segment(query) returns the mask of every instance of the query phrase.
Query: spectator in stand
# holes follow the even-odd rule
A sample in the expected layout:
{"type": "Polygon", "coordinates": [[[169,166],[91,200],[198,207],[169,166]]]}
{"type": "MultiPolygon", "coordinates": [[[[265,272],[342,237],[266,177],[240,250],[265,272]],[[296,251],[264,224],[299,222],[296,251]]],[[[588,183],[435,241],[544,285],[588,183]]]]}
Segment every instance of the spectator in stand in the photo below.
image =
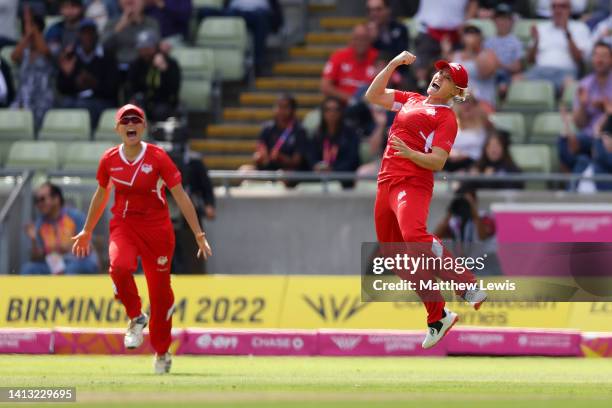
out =
{"type": "Polygon", "coordinates": [[[118,78],[117,63],[113,56],[106,53],[98,42],[98,36],[96,24],[93,20],[83,19],[80,24],[77,46],[70,45],[62,51],[58,60],[59,70],[57,81],[57,87],[61,97],[60,106],[64,108],[86,108],[90,113],[92,129],[96,128],[101,113],[106,109],[111,108],[117,104],[118,78]]]}
{"type": "MultiPolygon", "coordinates": [[[[587,177],[601,175],[608,175],[612,174],[612,102],[606,103],[606,114],[602,116],[599,122],[596,126],[596,130],[593,139],[591,155],[582,154],[577,157],[574,167],[571,169],[574,174],[581,174],[587,177]]],[[[607,182],[601,181],[593,182],[589,180],[581,180],[571,188],[581,193],[593,193],[597,191],[612,191],[612,182],[607,182]]]]}
{"type": "Polygon", "coordinates": [[[363,164],[356,170],[359,175],[366,175],[375,176],[379,172],[383,154],[386,147],[389,125],[387,111],[380,107],[372,104],[371,109],[371,114],[374,122],[374,126],[367,139],[369,154],[373,159],[367,163],[363,164]]]}
{"type": "Polygon", "coordinates": [[[587,15],[583,16],[583,19],[592,31],[594,31],[598,24],[603,21],[607,19],[610,15],[610,8],[611,4],[610,0],[598,0],[595,6],[587,15]]]}
{"type": "Polygon", "coordinates": [[[128,74],[127,94],[132,103],[144,107],[147,117],[152,121],[165,121],[168,117],[175,116],[178,105],[181,79],[181,72],[176,60],[159,50],[159,37],[156,30],[148,30],[140,33],[137,39],[136,46],[139,56],[130,66],[128,74]]]}
{"type": "MultiPolygon", "coordinates": [[[[311,143],[310,162],[313,171],[318,172],[355,172],[359,166],[359,139],[353,130],[345,125],[343,114],[343,101],[339,98],[327,96],[321,105],[322,117],[318,131],[315,134],[311,143]]],[[[343,188],[351,188],[355,185],[354,181],[342,181],[343,188]]]]}
{"type": "Polygon", "coordinates": [[[371,32],[372,40],[372,46],[380,52],[384,52],[395,56],[403,51],[408,49],[409,39],[408,31],[405,25],[392,18],[391,13],[390,0],[367,0],[367,9],[369,22],[368,26],[371,32]]]}
{"type": "MultiPolygon", "coordinates": [[[[471,169],[471,174],[478,174],[490,176],[521,173],[520,169],[515,163],[510,153],[509,144],[510,146],[510,137],[507,132],[498,130],[490,133],[486,139],[481,154],[480,158],[471,169]]],[[[486,182],[482,181],[469,184],[475,188],[482,189],[519,189],[523,188],[523,183],[519,181],[511,181],[501,182],[498,180],[493,180],[486,182]]]]}
{"type": "Polygon", "coordinates": [[[70,47],[74,48],[77,42],[79,33],[79,26],[84,14],[84,8],[81,0],[60,0],[60,11],[62,20],[52,25],[47,31],[45,35],[45,39],[53,56],[57,57],[63,49],[70,47]]]}
{"type": "Polygon", "coordinates": [[[246,165],[241,167],[241,171],[262,170],[274,171],[279,170],[308,170],[307,156],[308,152],[306,133],[296,116],[297,102],[295,98],[288,94],[283,94],[277,100],[274,107],[274,119],[264,124],[260,133],[253,157],[254,165],[246,165]]]}
{"type": "MultiPolygon", "coordinates": [[[[535,13],[538,18],[549,19],[553,17],[554,11],[551,12],[551,6],[554,2],[554,0],[538,0],[535,9],[535,13]]],[[[580,18],[585,11],[588,4],[589,0],[567,0],[570,6],[569,11],[572,18],[576,19],[580,18]]]]}
{"type": "Polygon", "coordinates": [[[371,46],[370,38],[367,27],[362,24],[354,28],[349,46],[336,51],[331,55],[325,66],[321,83],[321,91],[325,96],[339,99],[344,104],[348,103],[357,89],[370,83],[373,79],[375,75],[375,63],[378,53],[376,49],[371,46]]]}
{"type": "Polygon", "coordinates": [[[443,47],[443,56],[447,59],[462,64],[469,73],[470,81],[470,92],[478,99],[480,103],[487,112],[495,111],[497,92],[495,80],[495,76],[499,62],[493,50],[483,48],[483,36],[481,31],[478,27],[471,25],[466,25],[462,31],[461,36],[462,49],[459,50],[449,55],[450,49],[450,42],[445,41],[443,47]]]}
{"type": "Polygon", "coordinates": [[[458,122],[458,130],[455,142],[450,153],[444,169],[450,172],[469,169],[476,161],[480,159],[483,146],[488,133],[492,128],[485,111],[473,96],[468,95],[464,102],[456,105],[454,109],[456,113],[458,122]]]}
{"type": "Polygon", "coordinates": [[[497,7],[501,4],[504,4],[510,7],[511,11],[527,18],[531,13],[531,7],[530,0],[504,0],[501,2],[498,0],[478,0],[479,6],[477,17],[481,19],[491,19],[495,17],[497,7]]]}
{"type": "Polygon", "coordinates": [[[192,11],[192,0],[145,0],[145,14],[148,16],[157,20],[160,28],[161,38],[166,39],[171,37],[175,38],[179,41],[183,41],[187,39],[189,34],[189,22],[192,11]]]}
{"type": "Polygon", "coordinates": [[[103,44],[105,48],[116,57],[121,71],[127,71],[131,63],[137,58],[139,53],[136,44],[139,33],[143,31],[153,31],[159,38],[159,26],[156,20],[144,15],[144,0],[120,0],[120,4],[122,11],[121,16],[113,19],[108,22],[103,35],[103,44]]]}
{"type": "Polygon", "coordinates": [[[478,0],[430,0],[420,1],[418,11],[415,17],[420,25],[420,31],[415,41],[417,59],[414,65],[417,84],[418,89],[425,90],[429,83],[429,73],[433,67],[433,62],[439,58],[442,52],[441,45],[442,40],[450,43],[452,47],[458,46],[460,41],[460,28],[467,19],[476,17],[478,6],[478,0]]]}
{"type": "Polygon", "coordinates": [[[13,62],[19,65],[19,84],[12,107],[29,109],[33,111],[35,130],[39,129],[46,111],[53,107],[54,99],[54,91],[53,80],[55,72],[49,49],[43,37],[44,25],[44,19],[41,15],[33,13],[29,7],[25,7],[22,22],[22,29],[23,35],[10,56],[13,62]]]}
{"type": "Polygon", "coordinates": [[[527,62],[536,64],[524,74],[526,79],[538,79],[551,80],[555,85],[556,90],[559,94],[566,80],[576,78],[583,67],[584,58],[590,47],[590,33],[588,28],[582,21],[570,21],[570,0],[551,0],[552,19],[538,24],[531,29],[532,41],[527,53],[527,62]]]}
{"type": "Polygon", "coordinates": [[[577,134],[570,132],[562,135],[559,139],[559,148],[560,160],[567,170],[572,170],[576,165],[576,161],[580,155],[591,156],[593,138],[595,134],[596,126],[605,112],[606,104],[612,100],[612,48],[608,44],[601,42],[594,45],[591,62],[593,72],[582,79],[578,85],[573,104],[573,121],[577,130],[577,134]]]}
{"type": "Polygon", "coordinates": [[[497,58],[499,65],[496,74],[496,83],[501,97],[505,96],[513,75],[517,74],[522,71],[522,61],[524,57],[524,52],[523,45],[516,35],[512,33],[513,23],[513,18],[512,9],[507,3],[500,3],[495,7],[494,21],[496,28],[496,36],[485,39],[484,48],[493,51],[497,58]]]}
{"type": "Polygon", "coordinates": [[[15,91],[12,73],[9,65],[4,59],[0,57],[0,108],[6,108],[10,106],[13,101],[15,97],[15,91]]]}
{"type": "Polygon", "coordinates": [[[4,0],[0,2],[0,49],[7,45],[15,45],[18,38],[17,27],[15,23],[17,20],[19,0],[4,0]]]}
{"type": "Polygon", "coordinates": [[[599,42],[604,42],[612,46],[612,14],[597,24],[594,29],[591,38],[591,43],[595,44],[599,42]]]}
{"type": "Polygon", "coordinates": [[[82,258],[78,258],[71,254],[72,239],[83,227],[85,220],[85,215],[75,209],[66,208],[62,192],[58,186],[50,183],[44,183],[37,190],[35,194],[35,205],[40,214],[34,224],[26,225],[26,233],[31,241],[31,261],[23,265],[21,271],[21,275],[35,275],[64,274],[69,275],[98,273],[99,267],[96,253],[92,250],[89,256],[82,258]]]}
{"type": "Polygon", "coordinates": [[[95,21],[99,33],[102,33],[109,20],[120,15],[120,9],[117,0],[84,0],[85,12],[85,17],[95,21]]]}

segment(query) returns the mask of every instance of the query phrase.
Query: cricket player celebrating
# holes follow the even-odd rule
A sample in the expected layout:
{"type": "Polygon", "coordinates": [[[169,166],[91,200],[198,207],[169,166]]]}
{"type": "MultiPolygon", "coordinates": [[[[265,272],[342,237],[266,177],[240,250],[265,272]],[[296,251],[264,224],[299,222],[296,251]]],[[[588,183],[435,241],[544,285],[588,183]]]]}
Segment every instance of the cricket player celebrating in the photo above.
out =
{"type": "MultiPolygon", "coordinates": [[[[433,190],[433,172],[443,168],[453,145],[457,132],[457,121],[451,106],[453,100],[462,101],[465,97],[468,84],[468,73],[461,64],[437,61],[435,65],[437,72],[430,82],[426,96],[411,92],[406,92],[385,88],[393,73],[399,66],[412,64],[417,58],[405,50],[394,58],[375,78],[366,93],[366,98],[369,102],[397,112],[395,119],[389,131],[389,141],[384,154],[378,178],[378,187],[374,210],[375,224],[378,241],[382,243],[402,242],[431,244],[431,254],[438,256],[452,256],[442,245],[437,237],[427,232],[426,223],[433,190]]],[[[430,348],[437,344],[458,320],[458,315],[445,308],[445,302],[439,291],[417,291],[427,310],[428,333],[422,344],[423,348],[430,348]]],[[[469,271],[459,274],[449,271],[435,272],[440,279],[469,283],[475,283],[474,275],[469,271]]],[[[486,292],[479,290],[469,290],[459,294],[477,310],[486,298],[486,292]]],[[[430,275],[434,279],[433,273],[424,272],[430,275]]]]}
{"type": "Polygon", "coordinates": [[[112,210],[113,216],[110,222],[110,239],[109,246],[110,272],[116,296],[122,303],[130,320],[124,340],[125,347],[131,349],[139,347],[143,342],[143,330],[149,323],[151,343],[156,353],[154,367],[156,374],[169,373],[171,366],[171,357],[168,351],[171,341],[172,318],[174,297],[171,285],[170,271],[175,243],[175,238],[166,199],[165,188],[169,189],[194,234],[199,249],[197,255],[206,258],[212,254],[210,246],[201,228],[193,204],[181,185],[181,174],[164,150],[154,145],[143,142],[142,137],[146,127],[145,115],[142,109],[129,103],[116,112],[116,131],[124,143],[106,151],[101,158],[97,173],[98,187],[93,196],[83,230],[73,238],[74,242],[72,250],[75,255],[84,256],[89,253],[92,232],[100,218],[109,199],[111,189],[115,187],[115,201],[112,210]],[[149,293],[151,320],[141,309],[141,301],[133,275],[137,268],[137,259],[140,255],[149,293]]]}

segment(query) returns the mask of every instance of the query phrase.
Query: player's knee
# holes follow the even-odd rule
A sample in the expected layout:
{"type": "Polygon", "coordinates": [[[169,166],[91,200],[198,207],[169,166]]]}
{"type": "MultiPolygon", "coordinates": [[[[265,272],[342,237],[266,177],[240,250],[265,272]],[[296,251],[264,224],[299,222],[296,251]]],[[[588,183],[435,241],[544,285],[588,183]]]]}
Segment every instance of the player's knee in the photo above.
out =
{"type": "Polygon", "coordinates": [[[137,265],[134,265],[129,262],[123,261],[116,261],[111,264],[109,270],[111,275],[118,277],[124,276],[128,276],[134,273],[136,269],[137,265]]]}

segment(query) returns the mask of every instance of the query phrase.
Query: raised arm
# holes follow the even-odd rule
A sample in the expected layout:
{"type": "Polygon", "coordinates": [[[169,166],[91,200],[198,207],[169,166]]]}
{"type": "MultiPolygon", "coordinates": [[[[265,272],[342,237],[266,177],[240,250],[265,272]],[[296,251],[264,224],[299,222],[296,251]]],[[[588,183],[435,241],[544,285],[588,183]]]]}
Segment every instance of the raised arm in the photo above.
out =
{"type": "Polygon", "coordinates": [[[92,233],[99,220],[102,215],[110,196],[110,188],[105,188],[99,185],[98,186],[92,198],[85,223],[82,231],[72,238],[74,242],[72,249],[72,253],[76,256],[81,257],[88,256],[91,248],[90,244],[92,233]]]}
{"type": "Polygon", "coordinates": [[[394,72],[399,66],[412,64],[417,59],[414,55],[407,51],[404,51],[399,54],[376,76],[366,92],[365,98],[369,103],[377,105],[389,110],[391,110],[394,102],[394,89],[387,89],[386,87],[394,72]]]}

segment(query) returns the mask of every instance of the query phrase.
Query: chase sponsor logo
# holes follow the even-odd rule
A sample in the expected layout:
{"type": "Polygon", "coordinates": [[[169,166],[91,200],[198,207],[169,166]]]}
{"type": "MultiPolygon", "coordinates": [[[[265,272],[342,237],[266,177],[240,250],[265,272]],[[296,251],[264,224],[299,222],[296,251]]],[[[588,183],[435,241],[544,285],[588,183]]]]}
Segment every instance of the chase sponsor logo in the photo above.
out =
{"type": "Polygon", "coordinates": [[[255,349],[262,349],[301,350],[304,346],[304,340],[300,337],[266,337],[256,336],[251,339],[251,346],[255,349]]]}
{"type": "Polygon", "coordinates": [[[316,298],[312,299],[306,295],[302,295],[302,298],[307,305],[320,316],[323,321],[328,322],[343,322],[347,321],[368,305],[368,303],[362,303],[359,296],[353,296],[347,295],[343,297],[339,298],[333,295],[326,296],[320,295],[316,298]]]}

